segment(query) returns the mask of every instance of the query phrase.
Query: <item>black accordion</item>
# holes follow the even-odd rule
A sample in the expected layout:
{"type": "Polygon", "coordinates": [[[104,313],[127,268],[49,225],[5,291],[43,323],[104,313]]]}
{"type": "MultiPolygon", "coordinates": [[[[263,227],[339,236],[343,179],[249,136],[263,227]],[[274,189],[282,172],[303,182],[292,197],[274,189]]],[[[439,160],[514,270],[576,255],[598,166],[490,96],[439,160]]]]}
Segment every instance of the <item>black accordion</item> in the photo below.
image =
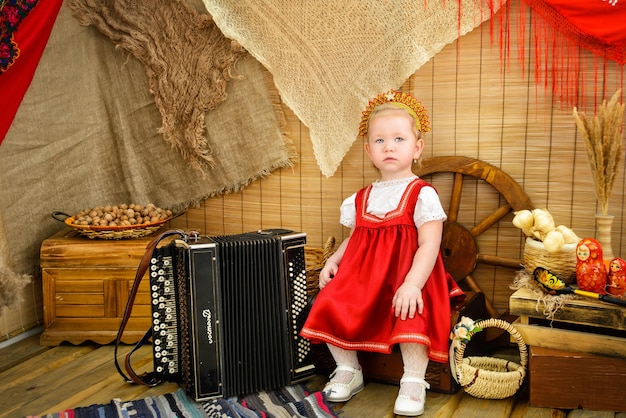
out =
{"type": "Polygon", "coordinates": [[[172,241],[168,245],[155,249],[150,261],[149,274],[151,293],[154,372],[158,379],[177,383],[198,401],[268,390],[298,382],[310,377],[315,373],[309,341],[298,334],[310,309],[307,294],[305,256],[306,233],[275,229],[235,235],[214,237],[198,237],[172,241]]]}

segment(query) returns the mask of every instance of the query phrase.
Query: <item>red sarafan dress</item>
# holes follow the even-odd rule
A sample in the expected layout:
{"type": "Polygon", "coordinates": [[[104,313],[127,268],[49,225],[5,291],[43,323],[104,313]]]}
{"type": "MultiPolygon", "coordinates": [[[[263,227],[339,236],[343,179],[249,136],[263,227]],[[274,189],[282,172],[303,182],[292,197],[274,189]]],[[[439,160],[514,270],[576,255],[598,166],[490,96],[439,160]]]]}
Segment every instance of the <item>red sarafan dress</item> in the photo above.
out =
{"type": "Polygon", "coordinates": [[[450,298],[465,296],[446,269],[440,252],[430,276],[422,290],[424,309],[422,314],[405,320],[395,317],[392,307],[393,296],[402,283],[412,264],[418,245],[418,232],[413,217],[418,196],[422,187],[431,185],[418,178],[408,184],[396,209],[380,217],[365,212],[372,185],[357,192],[355,201],[356,209],[356,224],[336,275],[318,294],[300,334],[315,343],[326,342],[345,349],[390,353],[396,343],[421,343],[429,348],[429,359],[439,362],[447,362],[448,356],[450,325],[450,298]]]}

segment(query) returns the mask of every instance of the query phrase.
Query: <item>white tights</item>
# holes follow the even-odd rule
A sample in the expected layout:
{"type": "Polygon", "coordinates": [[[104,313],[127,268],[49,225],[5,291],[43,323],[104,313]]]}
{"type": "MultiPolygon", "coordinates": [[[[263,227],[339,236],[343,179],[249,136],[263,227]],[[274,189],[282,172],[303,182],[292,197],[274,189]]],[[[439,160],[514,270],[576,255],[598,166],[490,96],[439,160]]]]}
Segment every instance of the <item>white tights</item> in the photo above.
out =
{"type": "MultiPolygon", "coordinates": [[[[426,346],[422,344],[410,343],[401,343],[400,348],[402,356],[404,368],[403,378],[409,376],[424,379],[429,360],[426,346]]],[[[337,365],[346,365],[359,370],[360,368],[356,351],[343,349],[327,343],[330,352],[337,365]]],[[[400,395],[417,396],[421,393],[421,384],[410,382],[401,384],[400,395]]],[[[354,374],[345,371],[340,371],[332,378],[332,382],[348,384],[351,380],[354,374]]]]}
{"type": "MultiPolygon", "coordinates": [[[[424,379],[429,360],[427,348],[424,344],[408,343],[401,343],[400,346],[404,367],[404,372],[403,377],[414,377],[424,379]]],[[[422,385],[420,383],[412,382],[401,383],[399,394],[414,397],[420,397],[422,385]]]]}
{"type": "MultiPolygon", "coordinates": [[[[327,344],[330,352],[337,366],[342,365],[349,366],[355,369],[360,369],[360,367],[356,351],[352,350],[346,350],[330,344],[327,344]]],[[[331,380],[331,382],[348,384],[352,380],[353,374],[346,371],[338,371],[331,380]]]]}

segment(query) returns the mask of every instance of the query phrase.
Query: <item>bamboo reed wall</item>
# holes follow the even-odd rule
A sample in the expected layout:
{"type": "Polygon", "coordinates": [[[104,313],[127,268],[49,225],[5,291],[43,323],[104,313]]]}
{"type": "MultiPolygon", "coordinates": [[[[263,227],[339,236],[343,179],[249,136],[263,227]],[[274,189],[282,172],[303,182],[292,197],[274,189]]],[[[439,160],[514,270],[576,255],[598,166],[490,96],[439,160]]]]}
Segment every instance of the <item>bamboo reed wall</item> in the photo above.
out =
{"type": "MultiPolygon", "coordinates": [[[[495,165],[513,177],[523,188],[536,206],[548,209],[558,223],[572,227],[580,237],[596,236],[594,214],[599,211],[583,142],[576,130],[571,107],[564,106],[548,91],[534,81],[534,62],[531,56],[521,65],[514,58],[516,47],[511,46],[511,61],[502,63],[499,46],[492,41],[488,22],[444,49],[408,79],[402,88],[420,98],[431,116],[432,131],[426,135],[426,145],[423,157],[451,155],[473,157],[495,165]]],[[[377,173],[364,152],[361,140],[357,139],[335,174],[328,179],[320,173],[314,157],[307,128],[283,105],[287,134],[298,150],[299,158],[293,168],[278,170],[271,175],[250,185],[240,192],[211,198],[170,223],[172,227],[197,230],[208,235],[233,234],[265,228],[281,227],[306,232],[309,246],[322,247],[328,237],[333,236],[339,241],[350,232],[339,225],[339,207],[343,199],[377,178],[377,173]]],[[[24,290],[23,302],[16,309],[6,310],[0,316],[1,340],[41,322],[41,282],[36,281],[24,290]]],[[[503,203],[498,192],[479,181],[465,183],[459,222],[469,228],[503,203]]],[[[523,240],[520,231],[512,226],[510,215],[478,237],[479,251],[483,254],[522,258],[523,240]]],[[[473,276],[500,313],[506,311],[515,270],[478,265],[473,276]]],[[[609,98],[620,87],[609,79],[623,80],[623,67],[608,65],[598,70],[599,84],[595,86],[593,77],[588,77],[583,85],[581,100],[590,108],[581,108],[590,116],[595,111],[593,104],[609,98]]],[[[609,212],[615,216],[612,233],[614,255],[626,257],[624,200],[625,195],[623,159],[610,202],[609,212]]],[[[446,208],[451,178],[445,176],[426,178],[436,186],[446,208]]],[[[594,61],[587,57],[581,64],[594,73],[594,61]]],[[[510,31],[512,46],[519,31],[513,26],[510,31]]],[[[512,15],[511,25],[518,20],[512,15]]]]}
{"type": "MultiPolygon", "coordinates": [[[[579,236],[595,236],[596,199],[583,142],[576,130],[571,107],[562,105],[535,83],[530,61],[525,69],[512,57],[509,63],[502,63],[499,46],[491,42],[489,21],[445,48],[407,80],[402,88],[420,98],[431,116],[432,131],[426,135],[426,145],[423,157],[450,155],[473,157],[495,165],[513,177],[524,189],[535,205],[550,210],[557,223],[572,227],[579,236]]],[[[377,178],[377,173],[364,152],[362,140],[358,138],[335,174],[328,179],[320,173],[314,157],[307,127],[301,123],[287,107],[283,106],[287,124],[287,133],[299,151],[299,160],[292,169],[283,169],[237,193],[212,198],[175,221],[177,227],[199,230],[208,234],[233,234],[265,228],[281,227],[306,232],[309,245],[320,248],[330,235],[342,240],[350,232],[338,224],[339,207],[343,199],[377,178]]],[[[478,238],[479,253],[522,259],[523,239],[520,230],[512,226],[510,215],[478,238]]],[[[459,222],[470,228],[502,203],[502,196],[481,180],[465,185],[459,222]]],[[[515,270],[479,265],[473,275],[499,312],[506,312],[515,270]]],[[[610,203],[610,211],[615,217],[612,237],[615,256],[626,255],[622,231],[624,227],[624,170],[620,168],[610,203]]],[[[598,94],[590,78],[583,103],[591,104],[610,98],[618,87],[605,84],[598,94]]],[[[428,178],[438,189],[446,208],[451,177],[428,178]]],[[[622,72],[623,68],[616,65],[606,67],[607,74],[622,72]]],[[[584,110],[590,115],[595,111],[593,107],[584,110]]],[[[513,15],[510,23],[514,24],[518,21],[513,15]]],[[[511,36],[519,32],[513,28],[511,36]]]]}

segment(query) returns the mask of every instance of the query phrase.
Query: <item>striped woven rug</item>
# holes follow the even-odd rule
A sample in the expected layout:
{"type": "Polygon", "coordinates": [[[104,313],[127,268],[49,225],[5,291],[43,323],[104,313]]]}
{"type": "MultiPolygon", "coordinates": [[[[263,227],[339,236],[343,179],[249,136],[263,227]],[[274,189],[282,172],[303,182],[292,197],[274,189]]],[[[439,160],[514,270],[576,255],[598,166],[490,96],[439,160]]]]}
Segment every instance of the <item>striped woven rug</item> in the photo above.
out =
{"type": "Polygon", "coordinates": [[[261,392],[241,397],[223,398],[206,402],[195,402],[181,389],[173,393],[132,401],[122,401],[116,398],[108,404],[94,405],[61,411],[43,416],[37,417],[31,416],[27,418],[89,418],[93,417],[104,418],[163,418],[167,417],[212,418],[251,418],[255,417],[274,418],[307,417],[337,417],[320,392],[311,392],[303,385],[295,385],[269,392],[261,392]]]}

